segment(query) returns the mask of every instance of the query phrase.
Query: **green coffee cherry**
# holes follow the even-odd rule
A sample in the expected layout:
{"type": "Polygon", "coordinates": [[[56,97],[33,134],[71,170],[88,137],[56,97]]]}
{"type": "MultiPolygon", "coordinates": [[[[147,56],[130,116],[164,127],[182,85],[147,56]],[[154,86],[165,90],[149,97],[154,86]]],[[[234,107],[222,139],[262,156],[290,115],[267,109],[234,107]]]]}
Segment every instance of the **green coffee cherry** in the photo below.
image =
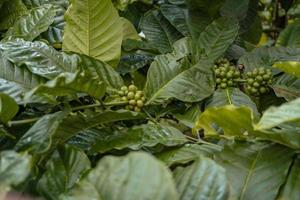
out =
{"type": "Polygon", "coordinates": [[[247,82],[246,83],[246,91],[250,94],[256,96],[260,96],[260,95],[268,93],[270,91],[268,87],[270,87],[267,85],[271,84],[273,79],[272,72],[270,69],[260,68],[254,68],[252,72],[247,72],[246,74],[246,78],[247,82]]]}
{"type": "Polygon", "coordinates": [[[127,110],[135,111],[136,112],[140,112],[142,107],[143,107],[146,100],[144,96],[144,95],[143,91],[139,90],[138,89],[135,85],[131,84],[133,85],[127,86],[122,86],[118,92],[117,92],[121,101],[128,103],[123,107],[127,110]]]}
{"type": "Polygon", "coordinates": [[[134,92],[138,89],[137,88],[135,85],[130,85],[128,88],[129,91],[134,92]]]}
{"type": "Polygon", "coordinates": [[[130,100],[129,103],[130,105],[135,106],[137,103],[137,101],[135,100],[130,100]]]}
{"type": "Polygon", "coordinates": [[[135,93],[133,92],[128,92],[127,97],[129,99],[134,99],[135,95],[135,93]]]}
{"type": "Polygon", "coordinates": [[[144,104],[145,103],[141,100],[137,100],[136,103],[139,108],[142,108],[144,104]]]}

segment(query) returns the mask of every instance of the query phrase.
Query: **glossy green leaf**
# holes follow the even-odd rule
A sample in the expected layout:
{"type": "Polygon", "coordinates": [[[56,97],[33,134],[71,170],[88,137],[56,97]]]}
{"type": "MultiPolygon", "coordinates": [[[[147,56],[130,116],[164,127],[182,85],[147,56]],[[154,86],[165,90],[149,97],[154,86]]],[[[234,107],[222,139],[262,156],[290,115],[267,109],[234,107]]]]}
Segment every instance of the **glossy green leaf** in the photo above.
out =
{"type": "Polygon", "coordinates": [[[287,74],[283,74],[272,86],[272,87],[277,96],[282,97],[283,97],[288,101],[290,101],[299,97],[300,97],[300,79],[297,78],[297,77],[287,74]]]}
{"type": "Polygon", "coordinates": [[[100,100],[104,95],[106,91],[106,87],[103,81],[97,76],[91,76],[86,73],[79,71],[75,73],[62,73],[55,78],[56,79],[51,80],[44,84],[38,86],[29,92],[24,96],[25,101],[31,98],[35,94],[47,95],[58,96],[65,96],[74,94],[82,92],[87,94],[100,100]]]}
{"type": "Polygon", "coordinates": [[[224,54],[228,48],[234,41],[238,34],[239,26],[238,21],[233,18],[219,18],[211,23],[200,35],[198,41],[198,47],[201,53],[199,54],[203,57],[208,58],[214,60],[218,58],[224,54]]]}
{"type": "Polygon", "coordinates": [[[173,54],[167,54],[165,55],[161,55],[156,57],[154,62],[151,65],[148,72],[146,85],[144,90],[148,105],[151,104],[159,104],[173,98],[183,101],[188,102],[197,102],[202,100],[206,98],[212,94],[214,90],[215,85],[211,62],[206,60],[201,61],[193,66],[189,66],[191,65],[185,57],[178,61],[173,54]]]}
{"type": "Polygon", "coordinates": [[[43,153],[47,151],[58,143],[63,143],[80,132],[97,126],[102,124],[111,123],[124,120],[130,120],[143,119],[145,115],[138,113],[122,110],[117,111],[106,111],[98,113],[96,112],[89,112],[88,115],[83,114],[79,113],[73,113],[69,115],[68,111],[64,112],[59,112],[52,114],[46,115],[39,119],[20,139],[16,145],[16,149],[29,149],[34,153],[38,154],[43,153]]]}
{"type": "Polygon", "coordinates": [[[0,93],[0,122],[5,123],[12,119],[17,113],[19,109],[19,108],[16,102],[11,97],[6,94],[2,93],[0,93]]]}
{"type": "Polygon", "coordinates": [[[0,154],[0,175],[1,185],[11,185],[15,186],[23,182],[28,176],[30,172],[31,168],[32,157],[26,153],[17,153],[14,151],[8,150],[6,151],[1,151],[0,154]]]}
{"type": "Polygon", "coordinates": [[[127,148],[134,150],[138,150],[144,148],[149,148],[157,146],[159,144],[170,147],[171,146],[181,145],[189,141],[185,137],[180,131],[175,128],[168,126],[152,124],[145,124],[143,125],[135,126],[131,128],[113,132],[107,131],[100,132],[98,136],[95,141],[93,141],[91,152],[98,152],[103,153],[114,149],[121,150],[127,148]]]}
{"type": "Polygon", "coordinates": [[[53,21],[56,14],[56,10],[55,9],[52,5],[47,5],[47,4],[32,10],[28,14],[23,16],[16,21],[12,27],[6,32],[5,36],[9,38],[10,39],[18,38],[22,38],[25,40],[31,41],[41,34],[43,32],[47,30],[49,26],[53,21]]]}
{"type": "Polygon", "coordinates": [[[178,40],[182,37],[181,33],[176,30],[172,25],[162,14],[159,10],[153,10],[145,14],[141,20],[140,25],[141,30],[142,30],[145,35],[148,42],[162,53],[165,53],[172,52],[172,46],[174,42],[178,40]]]}
{"type": "Polygon", "coordinates": [[[293,159],[294,151],[288,148],[278,145],[265,143],[229,142],[221,153],[216,156],[216,161],[225,168],[227,176],[231,185],[231,189],[234,199],[242,199],[240,200],[253,199],[261,200],[270,199],[276,199],[281,186],[284,182],[293,159]]]}
{"type": "Polygon", "coordinates": [[[192,106],[183,113],[175,113],[173,114],[177,120],[183,124],[191,128],[193,127],[197,119],[201,112],[200,107],[198,104],[196,104],[192,106]]]}
{"type": "Polygon", "coordinates": [[[78,1],[72,0],[70,5],[66,13],[65,18],[66,22],[63,39],[63,51],[70,51],[84,54],[106,62],[110,62],[116,65],[120,57],[121,49],[123,25],[121,19],[118,14],[111,1],[109,0],[88,0],[78,1]]]}
{"type": "Polygon", "coordinates": [[[51,157],[48,161],[46,165],[46,170],[41,178],[38,183],[38,191],[49,199],[57,199],[58,196],[72,188],[80,178],[84,172],[90,169],[90,162],[88,158],[84,153],[77,149],[70,146],[66,145],[60,148],[53,153],[51,157]]]}
{"type": "Polygon", "coordinates": [[[226,176],[225,170],[215,162],[209,158],[201,157],[191,165],[187,167],[178,167],[174,172],[174,178],[177,185],[177,189],[180,195],[180,199],[183,200],[199,199],[204,200],[209,199],[220,200],[227,199],[229,195],[229,183],[226,176]]]}
{"type": "Polygon", "coordinates": [[[300,61],[299,57],[300,53],[300,48],[296,48],[276,47],[260,47],[262,48],[257,48],[248,53],[244,55],[239,59],[238,64],[241,64],[245,66],[245,71],[251,71],[255,68],[264,67],[272,68],[271,67],[275,62],[284,61],[300,61]]]}
{"type": "Polygon", "coordinates": [[[278,200],[292,199],[296,199],[299,197],[300,193],[300,191],[296,188],[299,188],[300,184],[300,162],[299,157],[298,155],[295,159],[293,164],[289,172],[286,183],[285,184],[278,200]]]}
{"type": "MultiPolygon", "coordinates": [[[[150,155],[142,152],[134,152],[122,157],[105,156],[98,164],[81,183],[88,182],[91,187],[91,184],[94,188],[102,198],[108,200],[116,200],[120,199],[127,200],[137,199],[142,200],[146,200],[155,198],[157,200],[175,200],[179,199],[177,193],[175,183],[174,185],[172,175],[167,167],[150,155]]],[[[85,199],[89,198],[89,193],[85,193],[81,198],[85,199]]],[[[69,199],[67,194],[60,199],[69,199]]]]}
{"type": "Polygon", "coordinates": [[[255,103],[244,93],[240,90],[236,88],[228,88],[226,89],[219,89],[214,92],[213,96],[208,99],[206,103],[206,107],[208,108],[213,107],[219,107],[227,105],[243,106],[247,106],[252,109],[255,114],[259,116],[259,114],[255,103]]]}
{"type": "Polygon", "coordinates": [[[0,43],[0,48],[3,52],[3,55],[9,60],[19,66],[25,64],[29,69],[33,73],[46,78],[51,79],[63,72],[72,72],[76,71],[77,66],[78,62],[77,57],[65,54],[57,51],[53,48],[42,42],[37,41],[35,42],[25,41],[21,39],[16,40],[3,43],[0,43]]]}
{"type": "Polygon", "coordinates": [[[167,150],[164,151],[155,155],[158,159],[162,160],[166,165],[170,166],[178,164],[186,164],[192,161],[193,161],[197,160],[200,156],[209,157],[213,157],[213,155],[222,150],[222,147],[217,145],[201,144],[203,145],[197,144],[187,144],[184,146],[179,148],[167,150]]]}

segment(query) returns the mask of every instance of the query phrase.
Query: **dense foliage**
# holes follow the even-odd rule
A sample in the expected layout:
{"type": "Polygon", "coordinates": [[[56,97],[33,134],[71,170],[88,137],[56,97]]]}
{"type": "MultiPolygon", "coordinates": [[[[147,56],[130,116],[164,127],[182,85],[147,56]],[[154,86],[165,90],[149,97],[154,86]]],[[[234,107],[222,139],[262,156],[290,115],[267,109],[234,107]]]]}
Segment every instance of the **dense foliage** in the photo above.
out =
{"type": "Polygon", "coordinates": [[[252,200],[299,199],[300,193],[300,31],[300,1],[293,0],[93,0],[0,0],[0,199],[15,193],[51,200],[120,200],[191,200],[222,200],[247,199],[252,200]]]}

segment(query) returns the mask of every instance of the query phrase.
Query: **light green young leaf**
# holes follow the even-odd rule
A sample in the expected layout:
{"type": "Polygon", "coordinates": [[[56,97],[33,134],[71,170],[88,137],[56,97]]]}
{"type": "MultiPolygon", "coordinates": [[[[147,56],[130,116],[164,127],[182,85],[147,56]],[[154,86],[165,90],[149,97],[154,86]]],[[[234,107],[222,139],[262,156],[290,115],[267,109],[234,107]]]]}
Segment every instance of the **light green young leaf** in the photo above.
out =
{"type": "Polygon", "coordinates": [[[140,40],[141,40],[141,39],[136,30],[134,26],[130,21],[125,18],[121,17],[121,20],[123,24],[123,41],[128,40],[126,39],[140,40]]]}
{"type": "Polygon", "coordinates": [[[178,167],[174,172],[174,178],[177,185],[177,189],[180,195],[180,200],[201,199],[208,199],[221,200],[229,198],[229,183],[227,179],[225,170],[215,162],[208,158],[203,157],[199,157],[193,164],[187,167],[178,167]]]}
{"type": "Polygon", "coordinates": [[[78,57],[76,56],[68,55],[57,51],[53,48],[42,42],[36,41],[35,42],[25,41],[22,39],[15,39],[17,40],[0,43],[0,49],[3,53],[3,56],[18,66],[25,64],[29,69],[33,73],[46,78],[51,79],[63,72],[75,72],[77,68],[78,62],[78,57]]]}
{"type": "Polygon", "coordinates": [[[289,148],[284,147],[276,144],[263,143],[231,142],[233,143],[228,142],[221,153],[216,155],[216,160],[220,165],[224,167],[231,186],[231,195],[236,197],[234,199],[244,199],[242,200],[251,199],[261,200],[272,199],[276,199],[282,185],[285,182],[288,171],[293,159],[295,152],[289,148]]]}
{"type": "Polygon", "coordinates": [[[66,23],[64,31],[63,42],[63,50],[84,54],[112,64],[114,66],[118,63],[121,53],[121,46],[123,37],[122,33],[123,29],[123,24],[119,16],[117,11],[110,0],[84,0],[78,1],[72,0],[70,5],[65,15],[65,19],[66,23]]]}
{"type": "Polygon", "coordinates": [[[11,97],[6,94],[2,93],[0,93],[0,122],[5,123],[6,123],[14,117],[17,113],[19,109],[19,108],[16,102],[11,97]]]}
{"type": "Polygon", "coordinates": [[[11,185],[15,186],[21,183],[26,179],[30,172],[31,168],[32,157],[29,154],[25,153],[15,153],[17,152],[11,150],[7,151],[1,151],[0,154],[0,175],[1,185],[6,185],[10,186],[11,185]]]}
{"type": "MultiPolygon", "coordinates": [[[[152,156],[146,153],[138,152],[132,152],[125,156],[119,157],[107,156],[100,160],[97,166],[89,173],[87,177],[78,183],[82,186],[78,189],[95,187],[91,189],[94,199],[96,195],[94,192],[97,191],[98,195],[107,200],[130,200],[134,199],[145,200],[151,199],[160,200],[177,200],[179,199],[177,194],[176,187],[173,181],[172,175],[170,171],[162,162],[157,160],[152,156]],[[84,183],[89,183],[88,186],[83,186],[84,183]]],[[[68,197],[68,193],[59,198],[64,200],[75,199],[68,197]]],[[[82,199],[89,199],[90,193],[82,194],[82,199]]],[[[71,193],[75,193],[78,188],[75,187],[71,193]]]]}
{"type": "Polygon", "coordinates": [[[134,150],[139,150],[143,148],[149,148],[154,147],[159,144],[170,147],[172,146],[181,145],[188,141],[184,135],[180,131],[175,128],[168,126],[152,124],[145,124],[143,125],[135,126],[131,128],[113,132],[109,131],[100,131],[97,138],[93,142],[91,149],[92,153],[96,152],[103,153],[114,149],[121,150],[127,148],[134,150]]]}
{"type": "Polygon", "coordinates": [[[300,61],[280,61],[282,62],[278,62],[274,63],[273,67],[280,69],[285,72],[292,75],[298,77],[296,78],[300,78],[300,61]]]}
{"type": "Polygon", "coordinates": [[[100,100],[104,95],[106,91],[106,87],[103,81],[97,76],[91,76],[86,73],[79,71],[75,73],[62,73],[55,78],[56,79],[51,80],[44,84],[38,86],[26,94],[24,98],[26,102],[34,95],[36,94],[56,96],[65,96],[74,94],[82,92],[92,96],[100,100]]]}
{"type": "Polygon", "coordinates": [[[31,41],[41,34],[43,32],[47,30],[49,26],[53,21],[56,14],[56,10],[54,6],[47,4],[46,4],[30,11],[31,12],[27,14],[18,19],[10,29],[6,32],[5,36],[7,39],[22,38],[25,40],[31,41]]]}
{"type": "Polygon", "coordinates": [[[84,172],[90,169],[90,162],[88,158],[85,153],[71,146],[66,145],[63,147],[59,148],[53,153],[51,157],[46,164],[46,171],[38,182],[37,187],[40,193],[50,199],[56,200],[59,195],[66,192],[74,186],[75,184],[81,177],[84,172]]]}
{"type": "Polygon", "coordinates": [[[201,57],[208,58],[212,60],[215,60],[224,54],[228,48],[234,41],[238,35],[239,27],[238,21],[234,18],[220,18],[210,23],[212,24],[208,25],[206,29],[201,33],[197,42],[201,57]]]}

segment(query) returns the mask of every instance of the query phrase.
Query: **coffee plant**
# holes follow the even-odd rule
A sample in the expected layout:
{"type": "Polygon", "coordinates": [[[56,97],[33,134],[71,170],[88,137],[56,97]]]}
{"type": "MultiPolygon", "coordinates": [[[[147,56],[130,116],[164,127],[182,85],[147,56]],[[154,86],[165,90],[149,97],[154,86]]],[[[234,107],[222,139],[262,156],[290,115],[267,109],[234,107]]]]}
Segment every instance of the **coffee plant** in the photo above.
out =
{"type": "Polygon", "coordinates": [[[300,196],[300,0],[103,0],[0,0],[0,199],[95,200],[281,200],[298,200],[300,196]]]}

